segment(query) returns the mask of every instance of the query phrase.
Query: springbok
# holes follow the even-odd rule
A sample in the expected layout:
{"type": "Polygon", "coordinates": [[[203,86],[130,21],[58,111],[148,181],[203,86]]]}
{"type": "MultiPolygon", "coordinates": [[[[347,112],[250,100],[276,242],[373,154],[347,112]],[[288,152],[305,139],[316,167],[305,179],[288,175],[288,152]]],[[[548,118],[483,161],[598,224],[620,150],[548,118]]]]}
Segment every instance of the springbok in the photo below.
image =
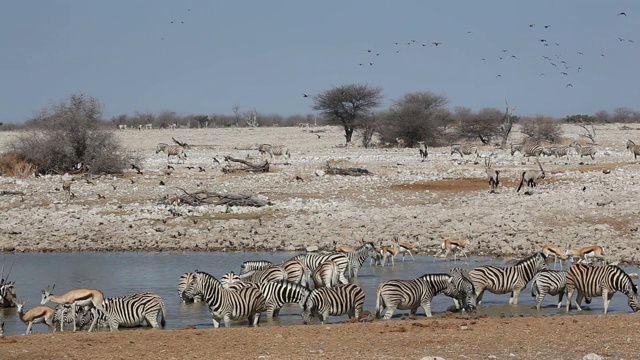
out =
{"type": "MultiPolygon", "coordinates": [[[[71,315],[73,319],[73,331],[77,331],[76,320],[76,306],[83,307],[90,307],[94,312],[99,310],[108,315],[104,308],[104,303],[105,299],[104,295],[101,291],[94,289],[78,289],[70,291],[61,296],[57,296],[52,294],[55,284],[50,289],[48,285],[46,290],[42,290],[42,296],[41,305],[45,305],[49,301],[59,304],[68,305],[77,305],[75,306],[71,306],[71,315]]],[[[91,332],[96,324],[98,317],[96,312],[88,331],[91,332]]]]}
{"type": "Polygon", "coordinates": [[[381,265],[384,267],[387,262],[387,259],[390,258],[391,260],[392,266],[395,266],[395,258],[398,254],[400,251],[398,243],[394,241],[392,245],[386,246],[388,245],[382,245],[379,247],[381,256],[382,256],[382,260],[381,265]]]}
{"type": "Polygon", "coordinates": [[[561,263],[560,264],[560,268],[562,271],[562,266],[563,260],[569,259],[568,258],[568,257],[559,246],[553,245],[546,245],[542,247],[542,252],[547,258],[553,255],[554,259],[554,269],[557,262],[561,263]]]}
{"type": "Polygon", "coordinates": [[[397,236],[394,239],[396,244],[398,245],[399,251],[402,255],[402,261],[404,261],[404,259],[407,252],[410,255],[412,260],[415,261],[414,256],[413,258],[412,252],[415,248],[415,247],[419,245],[419,242],[416,235],[416,240],[412,243],[414,244],[404,243],[400,243],[397,236]]]}
{"type": "Polygon", "coordinates": [[[585,263],[590,264],[593,259],[601,260],[603,265],[606,265],[606,261],[603,248],[597,245],[593,246],[584,247],[578,250],[573,250],[568,248],[565,254],[566,256],[570,257],[572,262],[575,258],[579,258],[578,263],[585,263]]]}
{"type": "Polygon", "coordinates": [[[457,261],[457,255],[459,251],[463,255],[468,258],[465,249],[466,246],[471,243],[468,236],[467,239],[463,240],[446,239],[441,245],[441,249],[434,255],[434,259],[439,256],[443,251],[444,253],[443,258],[447,258],[450,252],[454,252],[454,262],[457,261]]]}
{"type": "Polygon", "coordinates": [[[54,320],[56,310],[50,307],[46,306],[39,306],[31,309],[24,314],[24,306],[27,302],[28,298],[27,300],[17,303],[17,312],[20,318],[27,326],[25,334],[26,335],[31,333],[33,324],[40,323],[45,323],[53,331],[55,331],[54,320]]]}

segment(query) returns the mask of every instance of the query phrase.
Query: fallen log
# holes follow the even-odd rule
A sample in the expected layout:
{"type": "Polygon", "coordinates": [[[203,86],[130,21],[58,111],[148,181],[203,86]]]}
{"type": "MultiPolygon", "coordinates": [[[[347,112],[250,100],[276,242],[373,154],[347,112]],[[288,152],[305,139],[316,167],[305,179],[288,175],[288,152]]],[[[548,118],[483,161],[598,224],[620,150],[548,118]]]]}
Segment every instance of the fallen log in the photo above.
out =
{"type": "Polygon", "coordinates": [[[356,176],[371,175],[372,173],[367,170],[368,169],[360,168],[344,168],[332,167],[328,165],[327,164],[325,172],[326,174],[335,175],[356,176]]]}
{"type": "Polygon", "coordinates": [[[244,165],[247,167],[225,167],[221,170],[225,173],[240,172],[249,172],[256,173],[265,172],[269,172],[269,163],[265,159],[264,163],[254,164],[245,160],[239,159],[234,158],[230,156],[224,156],[225,161],[230,162],[239,163],[244,165]]]}
{"type": "Polygon", "coordinates": [[[183,189],[177,188],[185,194],[165,200],[164,203],[176,204],[176,203],[194,206],[207,205],[216,205],[261,207],[273,204],[269,201],[259,199],[251,195],[229,194],[225,194],[203,190],[190,193],[183,189]]]}
{"type": "Polygon", "coordinates": [[[1,192],[0,190],[0,195],[16,195],[25,196],[25,193],[21,191],[16,191],[2,190],[1,192]]]}

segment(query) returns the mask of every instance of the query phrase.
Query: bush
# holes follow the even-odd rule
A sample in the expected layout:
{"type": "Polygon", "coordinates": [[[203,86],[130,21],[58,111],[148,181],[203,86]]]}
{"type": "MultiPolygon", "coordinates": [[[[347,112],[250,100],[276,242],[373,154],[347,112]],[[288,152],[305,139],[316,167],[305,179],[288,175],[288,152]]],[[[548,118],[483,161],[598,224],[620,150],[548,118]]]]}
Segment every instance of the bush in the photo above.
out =
{"type": "Polygon", "coordinates": [[[113,131],[103,129],[100,118],[103,111],[103,105],[97,99],[81,95],[72,95],[69,99],[42,111],[41,115],[37,119],[30,121],[30,125],[36,128],[19,136],[16,141],[11,144],[12,152],[25,161],[36,166],[38,173],[43,174],[54,173],[60,174],[72,171],[96,173],[121,173],[126,163],[119,144],[114,136],[113,131]]]}
{"type": "Polygon", "coordinates": [[[521,128],[521,132],[529,137],[530,141],[538,143],[542,141],[548,141],[552,143],[557,143],[562,134],[561,123],[553,118],[538,115],[536,117],[522,121],[521,128]]]}
{"type": "Polygon", "coordinates": [[[37,169],[36,166],[28,162],[21,156],[15,153],[8,152],[0,155],[0,175],[4,176],[8,176],[20,178],[26,178],[33,175],[37,169]]]}

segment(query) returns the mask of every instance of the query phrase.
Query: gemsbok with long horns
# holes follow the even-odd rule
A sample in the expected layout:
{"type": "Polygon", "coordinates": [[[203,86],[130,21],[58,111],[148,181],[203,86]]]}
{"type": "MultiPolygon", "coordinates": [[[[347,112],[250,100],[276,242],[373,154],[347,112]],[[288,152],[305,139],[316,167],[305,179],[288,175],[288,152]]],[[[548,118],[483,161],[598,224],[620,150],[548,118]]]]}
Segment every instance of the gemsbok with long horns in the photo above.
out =
{"type": "Polygon", "coordinates": [[[525,182],[528,187],[536,187],[538,179],[544,179],[546,176],[544,169],[540,163],[538,158],[535,158],[540,170],[527,170],[523,172],[521,176],[521,180],[517,189],[517,192],[519,192],[525,182]]]}

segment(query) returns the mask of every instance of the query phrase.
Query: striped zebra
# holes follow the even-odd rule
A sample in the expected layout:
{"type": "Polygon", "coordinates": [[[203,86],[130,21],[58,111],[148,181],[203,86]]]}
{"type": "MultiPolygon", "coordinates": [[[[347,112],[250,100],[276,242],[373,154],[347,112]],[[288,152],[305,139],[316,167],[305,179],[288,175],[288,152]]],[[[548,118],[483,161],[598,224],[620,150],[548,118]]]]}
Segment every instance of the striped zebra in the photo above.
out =
{"type": "Polygon", "coordinates": [[[426,317],[432,317],[431,306],[432,299],[437,295],[441,293],[454,298],[462,300],[463,307],[471,311],[475,309],[475,295],[473,285],[467,278],[466,285],[462,284],[465,278],[461,276],[456,275],[457,278],[454,284],[454,276],[442,273],[443,274],[426,274],[418,278],[410,280],[392,280],[386,281],[380,284],[377,289],[376,302],[376,318],[380,318],[382,311],[386,309],[384,317],[385,320],[391,319],[396,309],[405,310],[410,310],[410,315],[415,315],[419,307],[423,307],[426,317]],[[472,293],[465,293],[471,289],[472,293]],[[460,285],[460,289],[455,287],[460,285]]]}
{"type": "Polygon", "coordinates": [[[231,320],[237,320],[248,318],[250,325],[258,326],[261,311],[265,311],[265,299],[260,291],[251,287],[240,289],[236,291],[223,288],[219,280],[205,272],[194,271],[194,279],[184,291],[189,296],[193,296],[197,294],[202,294],[203,298],[209,306],[209,310],[212,316],[213,324],[215,328],[219,327],[222,321],[225,327],[231,327],[231,320]]]}
{"type": "Polygon", "coordinates": [[[626,149],[629,150],[636,160],[637,160],[637,156],[640,155],[640,146],[635,144],[633,141],[629,140],[628,140],[626,144],[626,149]]]}
{"type": "Polygon", "coordinates": [[[426,159],[427,161],[428,153],[428,148],[425,143],[424,141],[418,141],[419,150],[421,159],[421,160],[423,163],[426,159]]]}
{"type": "Polygon", "coordinates": [[[265,300],[265,310],[267,314],[267,318],[271,318],[279,315],[279,311],[285,304],[296,303],[302,308],[303,302],[306,298],[311,290],[304,286],[284,280],[276,282],[255,283],[251,282],[244,282],[236,278],[234,282],[230,284],[228,288],[236,291],[246,287],[252,287],[259,290],[262,294],[265,300]]]}
{"type": "Polygon", "coordinates": [[[578,310],[582,310],[581,305],[583,297],[589,297],[602,296],[604,304],[604,312],[606,315],[611,299],[617,290],[628,296],[628,304],[634,313],[640,310],[640,297],[636,286],[628,274],[618,267],[612,265],[594,266],[582,264],[574,264],[568,269],[566,277],[567,282],[565,291],[567,298],[566,311],[570,310],[571,299],[575,290],[577,290],[576,306],[578,310]]]}
{"type": "Polygon", "coordinates": [[[260,270],[252,270],[238,276],[242,281],[259,283],[264,282],[273,282],[283,280],[287,280],[288,278],[286,271],[284,270],[282,266],[274,264],[267,268],[260,270]]]}
{"type": "Polygon", "coordinates": [[[479,156],[477,146],[473,145],[452,144],[451,147],[451,151],[450,155],[454,155],[455,153],[459,153],[462,158],[466,155],[474,155],[475,153],[475,159],[479,156]]]}
{"type": "Polygon", "coordinates": [[[361,246],[354,251],[350,251],[342,252],[349,260],[349,265],[348,270],[350,278],[357,278],[359,269],[361,268],[365,260],[370,257],[375,259],[376,255],[375,245],[371,242],[366,242],[361,246]]]}
{"type": "Polygon", "coordinates": [[[468,312],[476,311],[477,305],[475,288],[469,274],[469,272],[461,268],[456,268],[450,269],[450,274],[452,278],[451,284],[453,285],[453,289],[450,288],[445,291],[445,295],[452,297],[456,309],[463,309],[468,312]]]}
{"type": "Polygon", "coordinates": [[[329,287],[333,287],[337,286],[341,284],[339,278],[339,270],[335,262],[328,260],[319,265],[312,274],[312,278],[314,283],[314,288],[329,287]]]}
{"type": "Polygon", "coordinates": [[[269,154],[272,160],[277,156],[282,156],[286,160],[290,160],[290,151],[286,145],[277,145],[265,144],[261,144],[258,148],[259,152],[264,155],[265,154],[269,154]]]}
{"type": "Polygon", "coordinates": [[[347,284],[348,282],[344,274],[348,270],[349,264],[349,260],[346,255],[340,252],[331,252],[333,253],[323,254],[310,253],[300,254],[291,259],[302,261],[308,270],[311,274],[324,262],[329,260],[335,262],[338,268],[339,275],[339,279],[342,284],[347,284]]]}
{"type": "Polygon", "coordinates": [[[175,156],[178,157],[178,164],[182,159],[183,163],[185,161],[187,156],[184,152],[184,147],[183,147],[179,145],[169,145],[165,143],[159,143],[156,148],[156,154],[160,153],[158,152],[163,152],[167,154],[167,156],[168,160],[171,156],[175,156]]]}
{"type": "Polygon", "coordinates": [[[195,297],[186,297],[184,291],[190,282],[193,281],[193,273],[188,272],[181,275],[180,280],[179,278],[177,289],[178,295],[183,302],[199,302],[202,300],[200,295],[196,295],[195,297]]]}
{"type": "Polygon", "coordinates": [[[511,156],[515,155],[516,152],[520,152],[524,157],[538,157],[544,151],[543,147],[538,144],[531,145],[519,144],[511,144],[511,156]]]}
{"type": "Polygon", "coordinates": [[[532,297],[535,297],[536,302],[534,307],[538,310],[541,310],[541,305],[546,295],[558,295],[558,300],[557,307],[561,308],[562,299],[565,292],[567,271],[543,270],[536,274],[533,278],[531,286],[532,288],[532,297]]]}
{"type": "Polygon", "coordinates": [[[580,157],[589,156],[593,160],[594,160],[596,152],[596,151],[595,147],[591,146],[584,146],[578,143],[579,142],[574,142],[572,146],[580,157]]]}
{"type": "Polygon", "coordinates": [[[241,264],[241,269],[240,274],[244,274],[250,271],[255,270],[261,270],[269,267],[273,265],[273,263],[269,261],[263,260],[257,260],[253,261],[246,261],[241,264]]]}
{"type": "MultiPolygon", "coordinates": [[[[157,329],[166,325],[166,310],[165,305],[160,296],[152,292],[139,292],[117,297],[107,298],[104,303],[105,313],[101,312],[97,312],[97,326],[102,327],[109,327],[114,330],[118,330],[119,326],[126,327],[136,327],[142,325],[145,321],[148,326],[157,329]],[[106,316],[110,315],[111,320],[111,324],[106,316]],[[160,323],[158,323],[158,316],[160,316],[160,323]]],[[[92,317],[95,312],[89,312],[85,311],[80,318],[81,323],[79,325],[81,328],[92,320],[92,317]]]]}
{"type": "Polygon", "coordinates": [[[531,256],[518,262],[514,266],[508,267],[501,267],[485,265],[477,267],[471,270],[469,274],[474,284],[477,296],[477,303],[480,305],[485,289],[495,294],[504,294],[511,291],[511,296],[509,300],[509,304],[517,304],[520,293],[537,272],[548,268],[545,255],[539,252],[531,256]]]}
{"type": "Polygon", "coordinates": [[[357,318],[362,311],[365,299],[365,293],[360,287],[354,284],[345,284],[334,287],[325,287],[312,290],[308,295],[303,304],[302,315],[302,320],[305,325],[310,323],[313,317],[318,317],[323,325],[327,321],[329,316],[338,316],[346,314],[351,318],[357,318]]]}
{"type": "Polygon", "coordinates": [[[307,268],[303,262],[299,260],[293,259],[289,259],[281,264],[281,266],[287,274],[287,280],[294,283],[307,287],[310,285],[310,274],[307,268]]]}

